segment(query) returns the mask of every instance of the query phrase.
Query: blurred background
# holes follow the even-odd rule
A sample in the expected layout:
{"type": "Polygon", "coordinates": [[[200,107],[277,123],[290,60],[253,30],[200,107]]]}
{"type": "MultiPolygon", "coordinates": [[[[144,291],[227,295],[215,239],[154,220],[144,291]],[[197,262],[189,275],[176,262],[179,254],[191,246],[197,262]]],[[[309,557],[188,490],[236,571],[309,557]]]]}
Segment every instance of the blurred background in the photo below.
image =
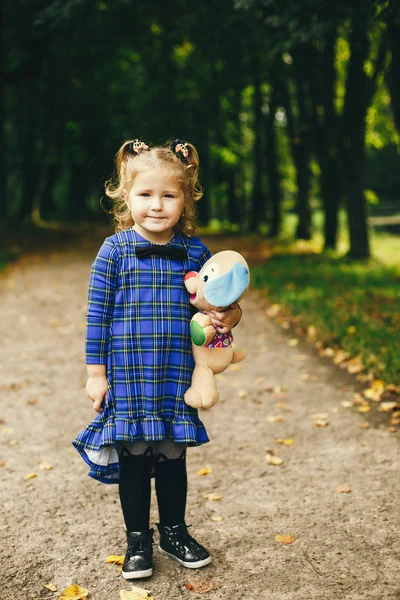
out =
{"type": "MultiPolygon", "coordinates": [[[[225,247],[235,239],[258,265],[254,282],[268,294],[271,300],[315,321],[326,294],[336,288],[338,303],[347,292],[352,294],[342,311],[334,304],[328,338],[332,343],[350,344],[353,356],[360,347],[353,348],[359,329],[372,324],[377,346],[391,348],[394,341],[382,343],[382,330],[399,331],[400,195],[400,6],[391,0],[225,0],[188,3],[182,0],[141,2],[128,0],[5,0],[1,7],[0,178],[3,264],[34,235],[52,241],[55,232],[80,231],[98,224],[111,233],[109,216],[99,207],[106,181],[112,174],[115,153],[125,139],[139,138],[153,145],[178,137],[191,141],[199,150],[204,198],[198,203],[200,234],[221,236],[225,247]]],[[[372,363],[387,366],[388,362],[371,351],[372,363]]],[[[319,329],[323,330],[329,317],[324,313],[319,329]]]]}

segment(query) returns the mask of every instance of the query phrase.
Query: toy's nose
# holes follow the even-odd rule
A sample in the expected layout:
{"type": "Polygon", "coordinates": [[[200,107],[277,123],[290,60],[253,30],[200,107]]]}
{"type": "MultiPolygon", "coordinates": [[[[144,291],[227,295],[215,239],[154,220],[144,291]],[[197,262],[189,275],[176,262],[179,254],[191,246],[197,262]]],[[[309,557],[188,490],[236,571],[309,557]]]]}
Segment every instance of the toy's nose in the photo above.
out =
{"type": "Polygon", "coordinates": [[[192,271],[190,272],[188,272],[184,277],[184,281],[185,281],[194,277],[196,277],[197,273],[192,271]]]}

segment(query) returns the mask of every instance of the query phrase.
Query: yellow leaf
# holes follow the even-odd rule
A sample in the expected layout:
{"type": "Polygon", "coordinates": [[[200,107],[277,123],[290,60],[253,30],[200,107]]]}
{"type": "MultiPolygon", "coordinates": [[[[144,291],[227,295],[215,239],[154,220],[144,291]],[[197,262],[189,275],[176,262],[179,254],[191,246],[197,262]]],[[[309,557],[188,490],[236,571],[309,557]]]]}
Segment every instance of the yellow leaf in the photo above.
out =
{"type": "Polygon", "coordinates": [[[279,416],[270,416],[266,418],[266,422],[270,423],[283,422],[285,421],[285,418],[281,416],[277,415],[279,416]]]}
{"type": "Polygon", "coordinates": [[[234,364],[230,366],[230,371],[239,371],[241,369],[241,365],[237,364],[234,364]]]}
{"type": "Polygon", "coordinates": [[[313,341],[316,339],[317,331],[315,326],[311,325],[310,324],[307,328],[307,338],[309,341],[313,341]]]}
{"type": "Polygon", "coordinates": [[[367,422],[360,422],[359,425],[359,427],[363,429],[367,429],[370,428],[370,424],[367,422]]]}
{"type": "Polygon", "coordinates": [[[288,391],[288,390],[287,386],[277,386],[273,387],[273,392],[276,393],[283,393],[288,391]]]}
{"type": "Polygon", "coordinates": [[[42,470],[47,471],[52,470],[53,468],[53,466],[51,464],[44,462],[42,463],[41,463],[39,468],[42,470]]]}
{"type": "Polygon", "coordinates": [[[267,454],[265,458],[268,463],[274,466],[279,466],[283,464],[284,460],[281,458],[277,456],[274,456],[270,454],[267,454]]]}
{"type": "Polygon", "coordinates": [[[324,427],[328,426],[329,422],[325,420],[319,419],[314,422],[314,424],[318,427],[324,427]]]}
{"type": "Polygon", "coordinates": [[[31,473],[26,476],[25,475],[25,480],[29,480],[37,477],[37,474],[35,473],[31,473]]]}
{"type": "Polygon", "coordinates": [[[13,439],[9,441],[9,445],[14,446],[18,445],[19,443],[19,441],[15,439],[13,439]]]}
{"type": "Polygon", "coordinates": [[[197,471],[197,475],[200,476],[204,476],[209,474],[212,473],[212,469],[208,467],[202,467],[201,469],[197,471]]]}
{"type": "Polygon", "coordinates": [[[123,564],[125,557],[124,555],[109,555],[106,560],[107,563],[110,563],[123,565],[123,564]]]}
{"type": "Polygon", "coordinates": [[[339,350],[339,351],[335,353],[334,358],[333,360],[334,364],[340,364],[348,358],[349,358],[350,354],[341,350],[339,350]]]}
{"type": "Polygon", "coordinates": [[[363,405],[365,406],[359,406],[358,408],[358,412],[362,413],[366,413],[370,411],[371,409],[371,407],[367,405],[363,405]]]}
{"type": "Polygon", "coordinates": [[[350,326],[347,328],[347,332],[351,335],[355,335],[354,334],[356,331],[356,327],[354,326],[350,326]]]}
{"type": "Polygon", "coordinates": [[[298,345],[299,341],[297,338],[293,338],[288,341],[288,345],[291,347],[294,347],[298,345]]]}
{"type": "Polygon", "coordinates": [[[120,590],[120,600],[141,600],[145,599],[150,600],[154,600],[154,599],[150,591],[136,586],[133,586],[131,591],[125,590],[120,590]]]}
{"type": "Polygon", "coordinates": [[[275,541],[276,541],[282,544],[290,544],[294,542],[296,538],[294,537],[296,536],[282,534],[278,534],[280,535],[275,536],[275,541]]]}
{"type": "Polygon", "coordinates": [[[341,493],[347,493],[351,492],[351,486],[348,484],[343,484],[337,487],[336,492],[341,493]]]}
{"type": "Polygon", "coordinates": [[[239,390],[238,394],[240,398],[246,398],[248,394],[246,390],[242,389],[240,390],[239,390]]]}
{"type": "Polygon", "coordinates": [[[88,590],[76,584],[73,584],[64,590],[58,600],[86,600],[88,594],[88,590]]]}
{"type": "Polygon", "coordinates": [[[205,498],[212,501],[216,501],[221,500],[223,496],[215,492],[212,492],[212,493],[204,495],[204,499],[205,498]]]}
{"type": "Polygon", "coordinates": [[[212,515],[210,518],[211,520],[216,522],[220,522],[224,520],[222,516],[220,515],[212,515]]]}
{"type": "Polygon", "coordinates": [[[269,317],[274,317],[279,313],[281,309],[281,305],[277,304],[272,304],[266,311],[266,315],[269,317]]]}
{"type": "Polygon", "coordinates": [[[374,380],[371,386],[363,391],[363,395],[367,398],[374,401],[379,401],[382,396],[382,395],[385,390],[385,385],[383,381],[384,380],[374,380]]]}
{"type": "Polygon", "coordinates": [[[377,409],[380,412],[390,412],[390,411],[398,406],[397,402],[393,401],[388,401],[386,402],[382,402],[377,409]]]}
{"type": "Polygon", "coordinates": [[[58,588],[57,587],[55,584],[49,584],[42,586],[49,590],[53,592],[56,592],[58,588]]]}
{"type": "Polygon", "coordinates": [[[285,403],[278,403],[277,402],[276,407],[283,411],[288,412],[292,412],[292,408],[288,407],[285,403]]]}
{"type": "Polygon", "coordinates": [[[354,403],[353,402],[344,400],[345,401],[341,401],[341,406],[347,408],[353,407],[354,405],[354,403]]]}
{"type": "Polygon", "coordinates": [[[294,444],[294,440],[291,438],[281,439],[283,438],[278,438],[274,441],[278,444],[284,445],[286,446],[290,446],[294,444]]]}

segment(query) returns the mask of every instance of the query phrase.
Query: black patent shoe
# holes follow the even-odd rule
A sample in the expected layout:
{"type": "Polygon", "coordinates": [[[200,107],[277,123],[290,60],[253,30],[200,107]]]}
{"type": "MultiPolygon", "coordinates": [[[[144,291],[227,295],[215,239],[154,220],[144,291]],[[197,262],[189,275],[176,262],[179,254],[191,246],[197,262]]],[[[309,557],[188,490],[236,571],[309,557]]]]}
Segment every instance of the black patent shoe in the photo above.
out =
{"type": "Polygon", "coordinates": [[[183,523],[172,526],[164,526],[157,523],[160,536],[159,552],[172,558],[177,561],[186,568],[191,568],[196,569],[210,564],[211,558],[207,550],[202,546],[188,533],[186,524],[183,523]]]}
{"type": "Polygon", "coordinates": [[[134,579],[150,577],[153,573],[152,564],[152,555],[153,529],[134,532],[127,532],[127,549],[124,562],[122,569],[122,576],[126,579],[134,579]]]}

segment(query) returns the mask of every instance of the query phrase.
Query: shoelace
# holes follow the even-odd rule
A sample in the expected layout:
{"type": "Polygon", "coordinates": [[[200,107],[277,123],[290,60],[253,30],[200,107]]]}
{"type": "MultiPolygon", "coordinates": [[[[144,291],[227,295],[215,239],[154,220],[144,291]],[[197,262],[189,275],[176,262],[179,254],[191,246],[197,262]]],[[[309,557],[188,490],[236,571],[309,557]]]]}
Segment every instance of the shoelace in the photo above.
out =
{"type": "MultiPolygon", "coordinates": [[[[147,542],[147,538],[145,541],[145,536],[141,535],[140,538],[132,540],[132,539],[128,540],[128,548],[129,553],[133,554],[134,553],[143,553],[144,551],[144,545],[146,540],[147,542]]],[[[150,535],[149,533],[150,539],[150,543],[153,543],[153,532],[151,531],[150,535]]]]}

